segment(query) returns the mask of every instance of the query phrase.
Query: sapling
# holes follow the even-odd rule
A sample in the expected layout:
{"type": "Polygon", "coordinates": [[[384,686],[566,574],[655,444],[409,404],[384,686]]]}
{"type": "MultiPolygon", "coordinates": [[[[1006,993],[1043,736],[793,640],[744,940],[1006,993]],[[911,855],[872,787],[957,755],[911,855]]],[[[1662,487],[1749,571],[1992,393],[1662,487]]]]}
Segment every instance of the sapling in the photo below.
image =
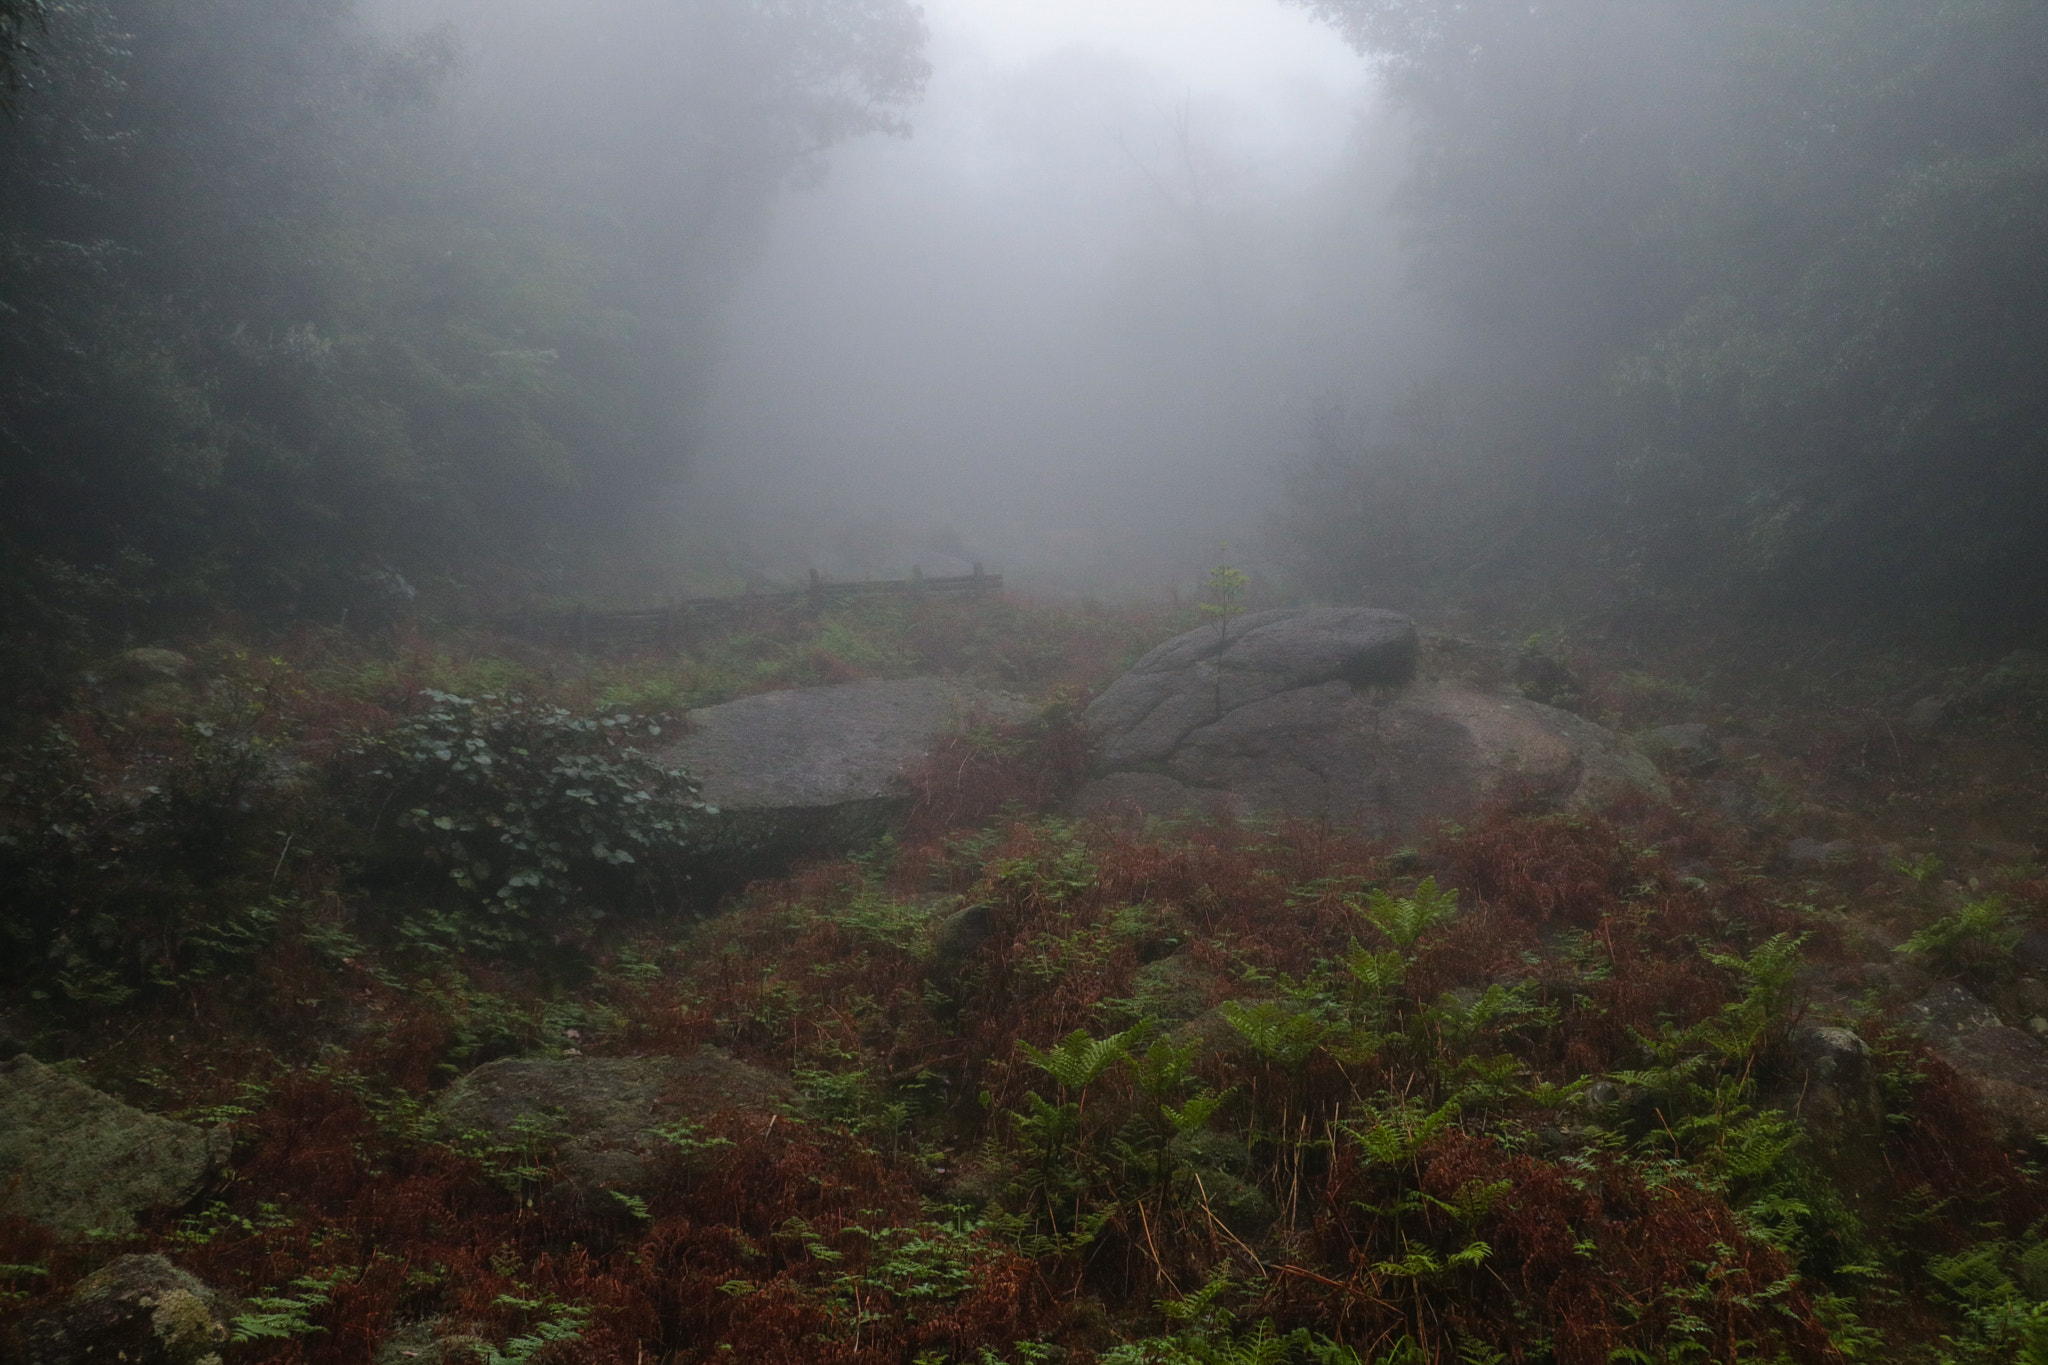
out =
{"type": "Polygon", "coordinates": [[[1219,561],[1209,572],[1200,611],[1215,620],[1218,633],[1218,664],[1216,674],[1216,711],[1219,717],[1222,712],[1222,683],[1221,656],[1228,643],[1228,626],[1231,619],[1242,612],[1242,600],[1248,581],[1244,574],[1226,561],[1219,561]]]}

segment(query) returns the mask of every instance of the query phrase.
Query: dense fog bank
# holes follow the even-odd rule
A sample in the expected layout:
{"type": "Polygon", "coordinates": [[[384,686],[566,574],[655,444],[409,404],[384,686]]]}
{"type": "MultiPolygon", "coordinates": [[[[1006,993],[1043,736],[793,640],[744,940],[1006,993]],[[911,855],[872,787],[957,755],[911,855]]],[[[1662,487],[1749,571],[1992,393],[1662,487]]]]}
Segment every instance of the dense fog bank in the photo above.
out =
{"type": "Polygon", "coordinates": [[[941,27],[933,45],[935,75],[909,140],[867,142],[838,156],[824,185],[788,197],[760,258],[739,283],[692,487],[706,527],[758,567],[880,575],[980,558],[1044,587],[1154,593],[1198,577],[1226,541],[1244,554],[1315,413],[1375,376],[1369,352],[1391,350],[1399,272],[1385,205],[1393,190],[1393,128],[1372,123],[1362,67],[1342,86],[1304,79],[1281,89],[1191,89],[1179,73],[1077,46],[1007,66],[941,27]]]}

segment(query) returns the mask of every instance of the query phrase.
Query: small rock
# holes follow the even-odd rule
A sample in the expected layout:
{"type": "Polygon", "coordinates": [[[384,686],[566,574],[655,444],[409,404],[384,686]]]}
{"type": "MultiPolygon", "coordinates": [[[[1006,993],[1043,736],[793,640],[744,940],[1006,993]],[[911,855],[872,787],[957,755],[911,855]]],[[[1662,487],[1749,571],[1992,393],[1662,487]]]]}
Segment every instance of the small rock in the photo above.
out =
{"type": "Polygon", "coordinates": [[[143,647],[131,649],[116,657],[109,674],[124,681],[144,684],[185,680],[193,671],[192,661],[182,653],[162,648],[143,647]]]}
{"type": "Polygon", "coordinates": [[[1767,802],[1747,785],[1733,780],[1722,779],[1705,783],[1706,793],[1716,813],[1733,825],[1750,830],[1758,830],[1770,818],[1770,808],[1767,802]]]}
{"type": "Polygon", "coordinates": [[[984,902],[963,907],[943,917],[934,929],[932,954],[927,976],[934,986],[952,996],[959,986],[961,973],[992,932],[994,925],[994,909],[984,902]]]}
{"type": "Polygon", "coordinates": [[[523,1150],[536,1144],[552,1148],[566,1180],[553,1196],[586,1214],[611,1214],[610,1191],[629,1196],[646,1191],[658,1158],[676,1149],[655,1130],[678,1119],[699,1122],[728,1113],[772,1114],[795,1099],[788,1079],[745,1063],[716,1048],[703,1048],[691,1056],[505,1058],[484,1065],[458,1079],[441,1097],[437,1108],[457,1137],[470,1132],[523,1150]]]}
{"type": "Polygon", "coordinates": [[[0,1063],[0,1212],[17,1215],[75,1237],[93,1230],[116,1233],[132,1230],[137,1215],[148,1210],[181,1206],[192,1198],[228,1155],[231,1139],[225,1127],[210,1131],[138,1110],[45,1066],[25,1054],[0,1063]]]}
{"type": "Polygon", "coordinates": [[[1853,859],[1856,853],[1856,846],[1853,840],[1839,839],[1824,842],[1802,837],[1792,840],[1787,847],[1786,855],[1793,863],[1811,866],[1824,866],[1844,863],[1853,859]]]}
{"type": "Polygon", "coordinates": [[[1685,723],[1657,727],[1637,733],[1636,743],[1655,760],[1671,769],[1688,774],[1710,771],[1719,764],[1721,757],[1720,744],[1704,723],[1685,723]]]}
{"type": "Polygon", "coordinates": [[[468,1365],[486,1354],[486,1342],[471,1334],[451,1331],[447,1318],[411,1322],[399,1327],[381,1344],[371,1359],[372,1365],[468,1365]]]}
{"type": "Polygon", "coordinates": [[[1903,722],[1903,727],[1910,735],[1923,738],[1932,734],[1940,728],[1948,718],[1953,704],[1953,699],[1945,695],[1933,695],[1920,698],[1909,708],[1903,722]]]}
{"type": "Polygon", "coordinates": [[[7,1358],[25,1365],[95,1365],[99,1362],[128,1362],[132,1365],[220,1365],[219,1349],[228,1338],[229,1300],[160,1255],[127,1255],[80,1281],[66,1300],[39,1311],[15,1328],[15,1344],[7,1358]]]}

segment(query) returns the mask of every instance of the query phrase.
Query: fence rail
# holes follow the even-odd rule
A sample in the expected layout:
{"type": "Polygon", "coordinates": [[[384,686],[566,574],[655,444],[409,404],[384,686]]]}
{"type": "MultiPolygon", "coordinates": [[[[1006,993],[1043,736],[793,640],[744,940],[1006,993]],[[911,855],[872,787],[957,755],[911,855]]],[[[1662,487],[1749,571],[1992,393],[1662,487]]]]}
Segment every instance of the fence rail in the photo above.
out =
{"type": "Polygon", "coordinates": [[[791,591],[680,599],[660,608],[619,611],[578,610],[546,612],[530,609],[498,617],[492,623],[497,629],[531,642],[590,651],[675,648],[698,632],[760,615],[815,609],[846,601],[890,596],[972,598],[1002,595],[1002,575],[983,573],[978,564],[972,575],[931,579],[915,573],[910,579],[830,582],[813,571],[808,588],[791,591]]]}

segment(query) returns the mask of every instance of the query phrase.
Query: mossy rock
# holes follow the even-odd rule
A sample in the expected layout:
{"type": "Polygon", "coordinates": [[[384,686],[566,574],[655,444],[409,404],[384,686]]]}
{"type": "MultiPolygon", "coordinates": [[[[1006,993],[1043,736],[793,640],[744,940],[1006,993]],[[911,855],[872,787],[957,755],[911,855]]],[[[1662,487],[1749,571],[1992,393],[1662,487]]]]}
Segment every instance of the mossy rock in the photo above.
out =
{"type": "Polygon", "coordinates": [[[231,1301],[161,1255],[130,1255],[119,1259],[79,1282],[67,1299],[33,1314],[17,1327],[6,1358],[27,1365],[83,1365],[87,1362],[128,1362],[132,1365],[221,1365],[220,1349],[227,1341],[231,1301]]]}
{"type": "Polygon", "coordinates": [[[0,1063],[0,1211],[43,1224],[69,1237],[93,1232],[123,1233],[133,1229],[138,1214],[152,1209],[180,1207],[194,1197],[227,1156],[231,1140],[225,1128],[210,1130],[140,1111],[23,1055],[0,1063]]]}

